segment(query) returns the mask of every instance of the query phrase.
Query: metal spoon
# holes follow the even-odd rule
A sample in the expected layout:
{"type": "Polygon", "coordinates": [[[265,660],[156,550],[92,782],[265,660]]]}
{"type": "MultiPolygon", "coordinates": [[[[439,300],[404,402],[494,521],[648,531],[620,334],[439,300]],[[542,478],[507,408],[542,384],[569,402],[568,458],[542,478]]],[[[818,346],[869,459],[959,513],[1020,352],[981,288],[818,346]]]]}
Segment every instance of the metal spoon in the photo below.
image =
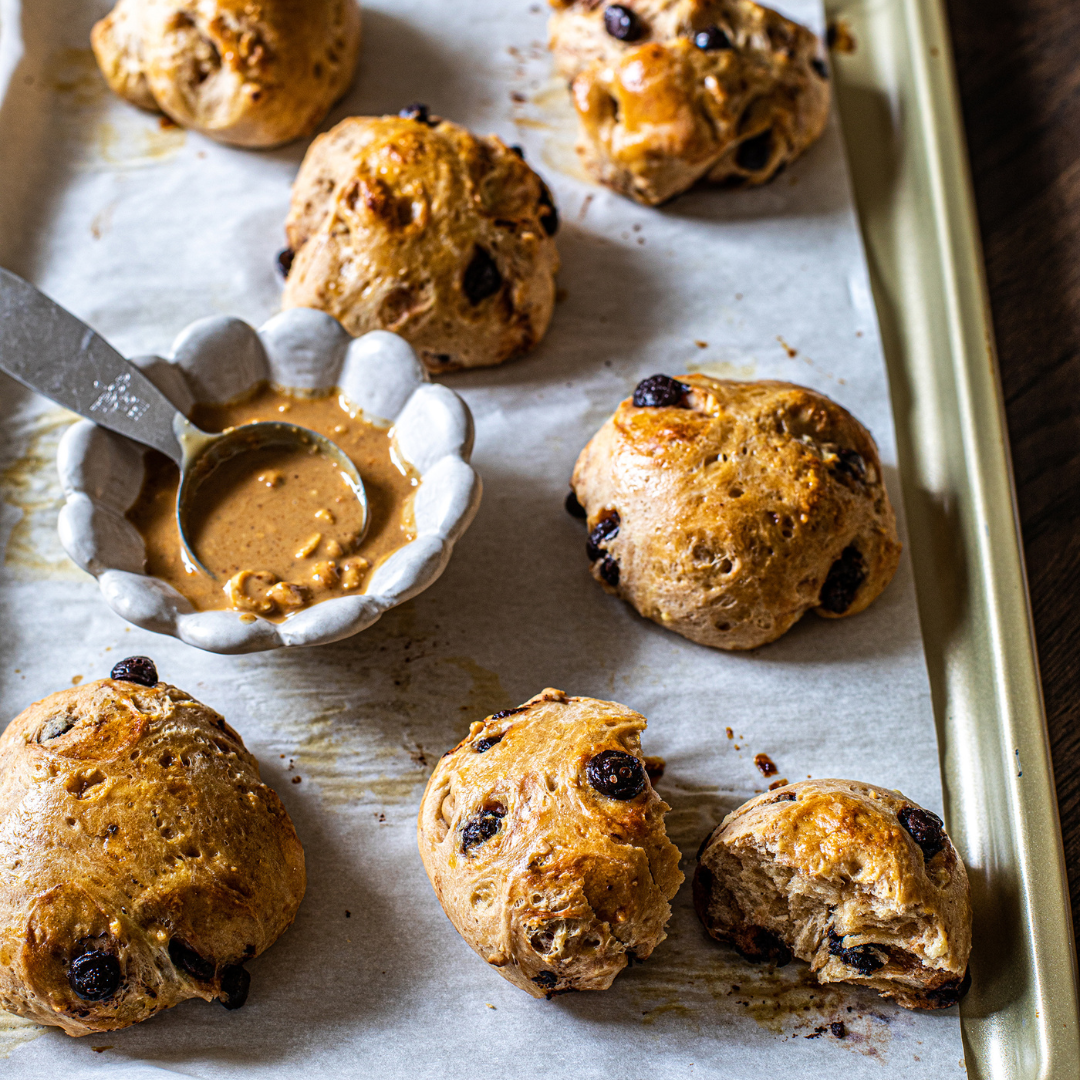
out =
{"type": "Polygon", "coordinates": [[[366,491],[356,466],[336,444],[315,431],[279,421],[247,424],[218,435],[197,429],[142,373],[92,329],[17,275],[0,268],[0,370],[39,394],[101,426],[164,453],[179,466],[181,477],[177,492],[176,517],[184,558],[189,570],[196,568],[217,579],[201,562],[188,539],[186,524],[199,487],[219,464],[239,454],[272,446],[310,451],[312,447],[335,463],[363,509],[361,536],[369,521],[366,491]]]}

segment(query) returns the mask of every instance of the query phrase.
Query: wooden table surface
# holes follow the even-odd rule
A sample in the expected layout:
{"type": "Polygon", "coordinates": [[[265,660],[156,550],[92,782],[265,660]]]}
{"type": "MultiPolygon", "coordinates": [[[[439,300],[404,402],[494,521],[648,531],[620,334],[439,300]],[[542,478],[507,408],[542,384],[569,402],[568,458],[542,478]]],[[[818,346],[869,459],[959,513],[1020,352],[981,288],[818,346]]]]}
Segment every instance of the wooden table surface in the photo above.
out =
{"type": "Polygon", "coordinates": [[[947,0],[984,248],[1009,429],[1075,922],[1080,930],[1080,566],[1080,0],[947,0]]]}

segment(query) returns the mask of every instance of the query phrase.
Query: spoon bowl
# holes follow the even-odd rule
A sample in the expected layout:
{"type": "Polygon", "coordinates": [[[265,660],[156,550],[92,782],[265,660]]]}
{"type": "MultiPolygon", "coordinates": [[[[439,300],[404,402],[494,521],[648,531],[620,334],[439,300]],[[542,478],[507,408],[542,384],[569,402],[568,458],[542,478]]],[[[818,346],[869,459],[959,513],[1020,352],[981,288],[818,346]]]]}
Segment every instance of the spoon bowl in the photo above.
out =
{"type": "Polygon", "coordinates": [[[362,507],[363,530],[369,521],[367,497],[362,479],[353,462],[334,442],[315,432],[285,422],[264,422],[246,425],[218,434],[205,432],[193,425],[137,367],[125,358],[91,328],[18,276],[0,267],[0,370],[39,394],[97,424],[166,454],[179,466],[181,477],[176,500],[176,518],[185,565],[217,578],[201,561],[191,543],[187,528],[195,495],[217,466],[241,454],[272,447],[323,453],[339,470],[362,507]]]}
{"type": "Polygon", "coordinates": [[[307,428],[281,421],[266,421],[247,424],[216,434],[206,433],[185,420],[177,437],[184,454],[176,502],[176,519],[185,564],[189,570],[197,570],[217,581],[217,576],[202,561],[190,536],[191,513],[201,487],[221,464],[242,455],[270,448],[320,453],[336,468],[362,508],[362,524],[357,543],[363,538],[370,520],[366,491],[360,473],[350,458],[330,439],[307,428]]]}

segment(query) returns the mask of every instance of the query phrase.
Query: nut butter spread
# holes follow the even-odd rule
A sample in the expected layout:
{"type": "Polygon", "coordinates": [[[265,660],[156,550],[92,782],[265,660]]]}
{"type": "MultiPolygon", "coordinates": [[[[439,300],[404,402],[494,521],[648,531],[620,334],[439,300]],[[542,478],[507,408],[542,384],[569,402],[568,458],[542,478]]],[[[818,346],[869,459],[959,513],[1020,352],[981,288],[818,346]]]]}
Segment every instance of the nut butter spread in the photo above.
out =
{"type": "Polygon", "coordinates": [[[216,432],[258,421],[283,420],[316,431],[334,441],[358,467],[367,492],[369,523],[364,533],[362,507],[333,461],[313,449],[268,447],[248,452],[222,463],[200,487],[188,521],[189,540],[202,563],[215,577],[184,565],[175,518],[178,469],[163,455],[149,451],[144,486],[128,516],[143,537],[146,548],[146,572],[172,585],[199,610],[235,609],[279,621],[294,611],[334,597],[363,592],[377,565],[414,538],[411,503],[419,478],[396,454],[390,432],[356,416],[339,391],[316,397],[299,397],[263,385],[241,400],[222,405],[197,405],[190,419],[205,431],[216,432]]]}

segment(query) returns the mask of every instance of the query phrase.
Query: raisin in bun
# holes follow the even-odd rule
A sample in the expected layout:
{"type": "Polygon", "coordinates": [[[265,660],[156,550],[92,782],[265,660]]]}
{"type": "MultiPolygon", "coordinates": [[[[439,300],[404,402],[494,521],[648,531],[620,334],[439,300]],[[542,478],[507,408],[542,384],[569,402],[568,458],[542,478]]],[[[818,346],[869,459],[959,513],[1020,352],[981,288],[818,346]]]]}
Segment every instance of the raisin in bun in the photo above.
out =
{"type": "Polygon", "coordinates": [[[282,307],[313,307],[329,312],[354,336],[378,329],[394,331],[410,342],[430,371],[439,372],[498,364],[533,348],[545,334],[553,311],[558,258],[554,238],[559,220],[546,185],[518,154],[495,136],[478,137],[461,127],[431,116],[424,106],[413,106],[397,117],[350,117],[314,140],[294,184],[286,229],[291,258],[282,307]]]}
{"type": "Polygon", "coordinates": [[[114,668],[113,677],[50,695],[15,718],[0,737],[0,1006],[76,1036],[126,1027],[192,997],[238,1008],[245,1000],[250,977],[242,965],[268,948],[290,926],[305,890],[304,853],[278,796],[260,780],[256,761],[220,715],[173,687],[159,681],[151,661],[135,657],[114,668]]]}
{"type": "Polygon", "coordinates": [[[360,13],[354,0],[119,0],[111,13],[94,26],[90,42],[110,89],[139,107],[161,111],[178,124],[222,142],[247,147],[271,147],[311,134],[352,82],[360,41],[360,13]]]}
{"type": "Polygon", "coordinates": [[[965,991],[972,918],[966,870],[937,816],[896,792],[851,780],[806,780],[751,799],[726,817],[702,845],[693,884],[695,908],[711,936],[732,943],[747,958],[788,961],[792,955],[808,962],[820,983],[844,982],[864,984],[908,1008],[938,1009],[956,1004],[965,991]]]}
{"type": "Polygon", "coordinates": [[[440,761],[427,785],[419,813],[418,840],[422,860],[445,912],[465,941],[507,979],[536,998],[569,991],[606,989],[631,959],[645,959],[664,938],[672,899],[682,881],[678,850],[666,837],[663,815],[669,809],[652,788],[638,744],[645,718],[621,705],[547,689],[523,705],[473,724],[468,737],[440,761]]]}
{"type": "Polygon", "coordinates": [[[771,179],[821,135],[829,113],[830,89],[820,41],[809,30],[750,0],[629,0],[621,4],[605,4],[590,0],[554,0],[549,41],[560,73],[569,80],[580,127],[578,150],[589,173],[606,185],[647,205],[661,204],[699,181],[759,184],[771,179]]]}
{"type": "Polygon", "coordinates": [[[660,375],[644,380],[579,454],[570,485],[587,517],[592,574],[607,590],[624,598],[642,615],[698,643],[724,649],[748,650],[777,639],[809,609],[829,618],[863,611],[890,582],[902,551],[873,438],[846,410],[818,392],[780,381],[740,382],[695,375],[673,379],[660,375]]]}

